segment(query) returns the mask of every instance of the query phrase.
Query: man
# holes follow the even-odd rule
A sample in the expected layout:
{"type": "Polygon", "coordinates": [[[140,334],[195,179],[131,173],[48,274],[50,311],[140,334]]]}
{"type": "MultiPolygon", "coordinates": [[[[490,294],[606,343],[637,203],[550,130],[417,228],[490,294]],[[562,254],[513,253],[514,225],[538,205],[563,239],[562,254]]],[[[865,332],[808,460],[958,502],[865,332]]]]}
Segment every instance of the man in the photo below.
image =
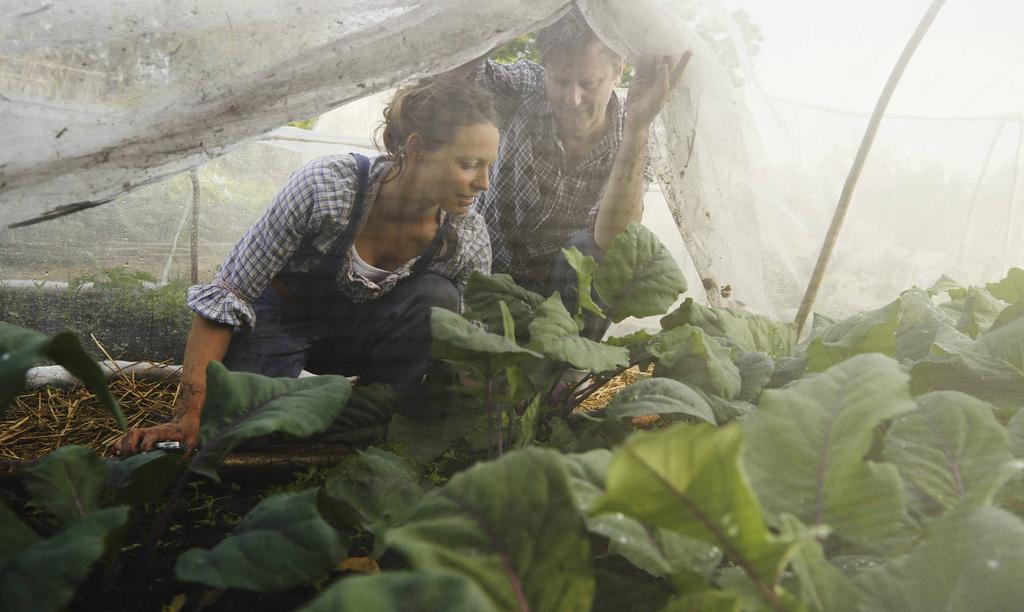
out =
{"type": "Polygon", "coordinates": [[[491,189],[480,196],[478,210],[484,214],[491,240],[494,272],[510,274],[518,284],[546,295],[557,290],[565,297],[575,292],[575,275],[561,256],[562,247],[573,246],[599,259],[617,234],[643,215],[643,197],[649,179],[645,175],[648,129],[685,67],[691,53],[680,58],[640,58],[625,103],[614,90],[624,72],[624,61],[597,38],[579,12],[575,10],[538,33],[537,40],[542,64],[524,61],[505,66],[489,60],[459,69],[464,72],[473,67],[472,78],[492,90],[503,122],[499,155],[492,172],[491,189]]]}

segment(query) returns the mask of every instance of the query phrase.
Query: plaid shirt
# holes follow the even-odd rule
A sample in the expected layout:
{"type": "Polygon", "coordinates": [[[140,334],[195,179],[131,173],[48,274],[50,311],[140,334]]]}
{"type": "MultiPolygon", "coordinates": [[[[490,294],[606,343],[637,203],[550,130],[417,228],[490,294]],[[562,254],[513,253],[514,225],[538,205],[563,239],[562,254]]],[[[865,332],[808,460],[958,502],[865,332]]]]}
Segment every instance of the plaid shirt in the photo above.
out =
{"type": "MultiPolygon", "coordinates": [[[[353,206],[358,185],[358,173],[355,158],[350,155],[332,155],[313,160],[295,172],[260,218],[233,248],[224,264],[210,283],[191,287],[188,293],[188,306],[205,319],[252,330],[256,316],[251,305],[279,272],[308,272],[321,262],[352,219],[353,206]]],[[[491,261],[489,240],[484,221],[478,213],[472,211],[452,218],[442,246],[427,268],[452,280],[461,293],[474,269],[489,274],[491,261]]],[[[336,286],[355,303],[374,300],[390,292],[399,281],[409,276],[417,257],[405,263],[377,284],[355,272],[351,257],[346,257],[337,273],[336,286]]],[[[394,163],[381,156],[372,161],[365,202],[363,223],[374,202],[384,177],[394,163]]]]}
{"type": "MultiPolygon", "coordinates": [[[[505,65],[488,60],[472,74],[474,79],[494,93],[497,109],[503,121],[498,157],[491,173],[490,188],[479,197],[478,206],[486,221],[491,240],[494,273],[509,273],[519,283],[545,284],[556,256],[574,233],[586,229],[593,233],[600,203],[622,136],[625,108],[617,93],[613,93],[609,102],[612,120],[602,138],[574,168],[567,167],[565,150],[557,137],[555,122],[547,100],[543,67],[527,60],[505,65]]],[[[645,176],[644,192],[651,177],[649,164],[645,176]]]]}

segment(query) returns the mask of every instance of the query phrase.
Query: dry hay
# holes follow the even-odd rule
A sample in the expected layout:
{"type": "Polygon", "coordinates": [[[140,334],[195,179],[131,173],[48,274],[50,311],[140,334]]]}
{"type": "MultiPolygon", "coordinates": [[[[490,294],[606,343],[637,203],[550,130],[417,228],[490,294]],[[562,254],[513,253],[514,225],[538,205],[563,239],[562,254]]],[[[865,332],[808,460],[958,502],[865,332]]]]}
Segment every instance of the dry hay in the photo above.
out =
{"type": "MultiPolygon", "coordinates": [[[[17,396],[0,418],[0,460],[34,460],[44,456],[61,446],[78,445],[89,447],[104,456],[111,456],[111,446],[123,433],[93,394],[80,386],[69,389],[51,388],[46,387],[17,396]]],[[[173,413],[173,406],[179,387],[177,382],[139,380],[131,375],[114,378],[109,383],[110,389],[118,400],[130,428],[159,424],[167,421],[173,413]]]]}
{"type": "MultiPolygon", "coordinates": [[[[69,389],[44,388],[18,395],[0,418],[0,460],[36,460],[62,446],[79,445],[91,448],[103,456],[111,456],[111,446],[123,433],[93,394],[80,386],[69,389]]],[[[177,382],[137,380],[133,374],[110,380],[111,391],[118,400],[130,428],[141,427],[163,423],[171,417],[179,386],[177,382]]],[[[622,390],[629,385],[651,376],[651,372],[632,367],[604,384],[580,405],[581,410],[597,410],[603,408],[622,390]]],[[[636,417],[633,424],[646,425],[645,419],[656,420],[656,415],[652,417],[636,417]]]]}
{"type": "Polygon", "coordinates": [[[580,404],[580,409],[588,411],[601,409],[608,405],[614,397],[626,387],[640,380],[651,377],[653,368],[650,368],[646,371],[641,371],[637,366],[633,366],[610,380],[601,387],[580,404]]]}

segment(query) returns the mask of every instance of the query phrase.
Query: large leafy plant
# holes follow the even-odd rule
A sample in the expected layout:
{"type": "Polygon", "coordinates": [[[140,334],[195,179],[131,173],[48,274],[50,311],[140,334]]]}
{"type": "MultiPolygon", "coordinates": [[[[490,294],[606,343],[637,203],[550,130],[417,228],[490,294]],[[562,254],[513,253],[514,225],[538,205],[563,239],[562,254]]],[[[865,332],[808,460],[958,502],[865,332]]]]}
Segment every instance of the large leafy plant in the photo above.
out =
{"type": "Polygon", "coordinates": [[[648,358],[641,356],[634,360],[629,348],[612,342],[598,342],[580,333],[589,317],[592,327],[604,329],[603,321],[620,321],[631,316],[641,317],[664,312],[685,289],[685,280],[669,253],[650,231],[635,223],[614,239],[601,264],[571,248],[563,254],[578,274],[578,293],[575,312],[568,311],[557,293],[546,298],[517,286],[507,275],[473,275],[466,292],[467,313],[463,316],[436,308],[432,315],[433,353],[471,375],[473,382],[461,389],[470,398],[475,398],[482,411],[457,416],[464,419],[478,419],[487,414],[490,435],[486,445],[500,453],[509,447],[523,448],[535,442],[538,425],[554,417],[566,417],[604,382],[648,358]],[[569,371],[581,372],[576,380],[566,376],[569,371]]]}
{"type": "MultiPolygon", "coordinates": [[[[416,432],[420,437],[458,433],[508,452],[445,479],[426,478],[424,467],[401,455],[410,446],[395,443],[351,456],[317,489],[268,497],[221,544],[180,556],[177,577],[218,589],[275,590],[320,581],[347,551],[349,529],[363,530],[372,540],[369,553],[386,570],[382,574],[334,581],[304,608],[519,610],[832,610],[899,609],[1005,610],[1024,600],[1024,463],[1024,415],[1020,384],[1024,329],[1020,270],[986,287],[962,287],[947,279],[939,288],[909,290],[884,307],[837,322],[819,316],[809,338],[798,343],[790,327],[738,309],[710,309],[688,301],[662,319],[662,330],[599,343],[579,335],[585,315],[618,316],[624,303],[643,304],[647,300],[596,282],[602,268],[572,255],[583,287],[595,286],[598,296],[569,313],[558,298],[534,296],[501,277],[476,277],[475,286],[496,288],[489,298],[472,295],[470,317],[435,312],[435,351],[467,369],[477,381],[456,419],[416,432]],[[597,415],[566,414],[572,399],[547,402],[560,371],[573,365],[591,370],[575,397],[628,363],[654,364],[654,377],[630,387],[597,415]],[[628,420],[642,415],[660,415],[656,431],[635,433],[628,420]]],[[[69,600],[77,582],[116,540],[128,504],[151,498],[175,476],[160,455],[107,465],[84,450],[65,449],[35,467],[25,487],[64,527],[46,540],[0,506],[6,538],[0,548],[5,605],[57,609],[69,600]],[[74,545],[75,561],[51,576],[53,551],[74,545]]],[[[241,441],[275,432],[304,436],[324,428],[339,414],[350,390],[342,380],[280,381],[229,373],[215,364],[209,371],[212,395],[193,472],[215,478],[219,460],[241,441]]],[[[645,249],[641,230],[633,229],[634,247],[650,255],[627,261],[658,262],[658,248],[645,249]]],[[[670,291],[655,298],[667,311],[670,291]]]]}
{"type": "MultiPolygon", "coordinates": [[[[201,431],[201,448],[181,470],[178,458],[158,451],[119,460],[102,460],[90,449],[73,445],[60,448],[27,470],[24,484],[33,501],[64,527],[48,538],[38,535],[4,504],[0,504],[0,520],[5,537],[0,547],[0,609],[58,610],[64,608],[100,558],[116,557],[131,506],[156,502],[174,488],[151,538],[143,564],[148,566],[191,473],[218,480],[217,466],[242,441],[276,433],[305,437],[326,429],[339,416],[352,391],[345,377],[325,376],[309,379],[273,379],[252,374],[232,373],[213,361],[207,371],[208,388],[201,431]]],[[[321,517],[316,490],[269,497],[250,512],[227,539],[210,550],[192,549],[179,557],[176,572],[179,578],[221,589],[231,587],[262,591],[278,590],[311,582],[330,571],[345,555],[348,540],[321,517]]],[[[1,329],[4,350],[13,352],[12,365],[2,372],[7,377],[20,376],[41,355],[62,360],[105,397],[112,398],[98,369],[79,348],[73,336],[50,338],[6,325],[1,329]]],[[[143,586],[149,576],[143,571],[143,586]]]]}

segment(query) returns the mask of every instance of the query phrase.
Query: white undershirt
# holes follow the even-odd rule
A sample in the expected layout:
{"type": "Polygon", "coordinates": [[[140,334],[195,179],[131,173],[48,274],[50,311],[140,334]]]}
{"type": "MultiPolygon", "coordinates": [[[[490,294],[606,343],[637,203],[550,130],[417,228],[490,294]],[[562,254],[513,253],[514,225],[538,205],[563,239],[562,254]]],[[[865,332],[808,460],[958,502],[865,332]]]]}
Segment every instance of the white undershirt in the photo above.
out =
{"type": "Polygon", "coordinates": [[[352,259],[355,272],[367,280],[374,282],[379,282],[385,279],[392,272],[372,266],[365,262],[359,255],[355,247],[351,247],[352,259]]]}

